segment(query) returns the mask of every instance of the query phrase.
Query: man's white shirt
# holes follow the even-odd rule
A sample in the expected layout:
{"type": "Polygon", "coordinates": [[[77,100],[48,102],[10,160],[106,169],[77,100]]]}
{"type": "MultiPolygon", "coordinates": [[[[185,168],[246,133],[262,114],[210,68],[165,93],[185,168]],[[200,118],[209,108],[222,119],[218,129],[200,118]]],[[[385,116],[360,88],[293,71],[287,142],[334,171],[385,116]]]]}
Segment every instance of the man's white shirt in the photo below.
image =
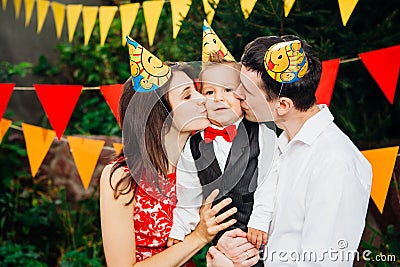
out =
{"type": "Polygon", "coordinates": [[[277,166],[279,179],[276,198],[276,207],[265,254],[266,259],[265,266],[277,266],[281,267],[292,266],[352,266],[353,260],[353,254],[357,250],[364,227],[372,180],[372,172],[370,164],[350,140],[333,122],[333,117],[326,105],[319,105],[320,111],[315,115],[306,121],[296,136],[289,142],[285,131],[278,139],[279,155],[277,159],[277,166]]]}

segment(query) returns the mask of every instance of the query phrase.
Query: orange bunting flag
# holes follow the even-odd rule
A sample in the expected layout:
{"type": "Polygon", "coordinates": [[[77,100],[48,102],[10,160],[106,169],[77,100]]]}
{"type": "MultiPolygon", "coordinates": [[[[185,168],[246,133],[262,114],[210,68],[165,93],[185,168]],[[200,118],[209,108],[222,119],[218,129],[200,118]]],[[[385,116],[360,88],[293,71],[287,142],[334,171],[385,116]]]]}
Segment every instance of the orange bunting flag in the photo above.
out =
{"type": "Polygon", "coordinates": [[[99,9],[99,17],[100,37],[100,42],[103,46],[107,37],[108,33],[110,27],[116,12],[119,8],[115,6],[101,6],[99,9]]]}
{"type": "Polygon", "coordinates": [[[12,94],[15,84],[13,83],[0,83],[0,118],[2,118],[6,109],[8,102],[12,94]]]}
{"type": "Polygon", "coordinates": [[[37,33],[40,33],[42,29],[45,19],[46,19],[49,6],[49,1],[43,0],[37,0],[37,33]]]}
{"type": "Polygon", "coordinates": [[[82,8],[82,5],[80,4],[76,4],[78,5],[67,5],[67,9],[66,7],[67,13],[67,18],[68,32],[68,36],[69,42],[72,42],[77,24],[79,20],[82,8]]]}
{"type": "Polygon", "coordinates": [[[191,0],[184,0],[186,1],[178,0],[170,0],[170,1],[172,16],[173,35],[173,39],[176,39],[177,36],[183,21],[186,17],[190,9],[192,2],[191,0]]]}
{"type": "Polygon", "coordinates": [[[64,23],[65,13],[65,5],[57,2],[51,2],[53,13],[55,24],[57,38],[59,39],[61,36],[64,23]]]}
{"type": "Polygon", "coordinates": [[[84,44],[87,45],[90,39],[93,29],[94,28],[99,8],[96,6],[84,6],[82,10],[83,25],[84,31],[84,44]]]}
{"type": "Polygon", "coordinates": [[[317,89],[315,94],[317,99],[317,103],[320,104],[326,104],[328,107],[330,104],[332,95],[337,75],[340,62],[340,59],[331,59],[333,60],[322,61],[322,71],[320,81],[317,89]]]}
{"type": "Polygon", "coordinates": [[[26,28],[29,24],[32,16],[34,5],[34,0],[24,0],[25,10],[25,26],[26,28]]]}
{"type": "Polygon", "coordinates": [[[363,53],[359,54],[360,58],[383,92],[391,104],[393,104],[399,72],[400,66],[400,45],[390,47],[386,48],[363,53]]]}
{"type": "Polygon", "coordinates": [[[32,177],[36,177],[35,176],[45,157],[46,156],[55,137],[55,132],[51,130],[46,129],[32,125],[22,123],[22,128],[25,140],[27,153],[30,166],[31,170],[32,177]]]}
{"type": "MultiPolygon", "coordinates": [[[[12,121],[7,119],[2,118],[1,120],[0,118],[0,145],[2,141],[2,140],[4,137],[9,128],[12,123],[12,121]]],[[[115,149],[115,146],[114,147],[115,149]]]]}
{"type": "Polygon", "coordinates": [[[51,125],[53,129],[54,129],[59,141],[63,134],[78,100],[82,90],[83,86],[81,85],[61,85],[39,84],[34,84],[35,89],[39,99],[47,115],[51,125]]]}
{"type": "Polygon", "coordinates": [[[113,143],[113,146],[115,150],[116,155],[118,155],[122,152],[123,146],[122,144],[118,143],[113,143]]]}
{"type": "Polygon", "coordinates": [[[104,145],[105,141],[101,140],[96,140],[88,139],[77,137],[68,136],[67,138],[70,146],[72,155],[85,190],[88,189],[91,179],[101,152],[104,145]]]}
{"type": "Polygon", "coordinates": [[[105,99],[118,123],[119,125],[120,123],[119,110],[119,103],[120,97],[122,93],[123,88],[123,84],[116,84],[114,85],[106,85],[100,86],[100,90],[102,93],[105,99]]]}
{"type": "Polygon", "coordinates": [[[284,11],[285,17],[287,17],[294,4],[295,0],[283,0],[284,4],[284,11]]]}
{"type": "Polygon", "coordinates": [[[159,19],[163,8],[164,2],[165,1],[144,1],[142,5],[148,38],[149,43],[149,47],[153,45],[154,38],[156,31],[159,19]]]}
{"type": "Polygon", "coordinates": [[[372,166],[372,172],[373,174],[371,192],[371,196],[374,202],[381,213],[383,213],[383,209],[385,204],[387,194],[394,168],[398,153],[399,147],[392,147],[384,148],[362,151],[363,155],[365,156],[372,166]]]}
{"type": "Polygon", "coordinates": [[[354,9],[358,2],[358,0],[338,0],[339,7],[343,24],[345,27],[354,9]]]}
{"type": "Polygon", "coordinates": [[[119,8],[121,21],[121,25],[122,35],[121,33],[122,41],[122,45],[125,46],[126,44],[126,35],[130,35],[133,26],[139,9],[140,7],[140,3],[131,3],[133,4],[128,4],[120,5],[119,8]]]}
{"type": "Polygon", "coordinates": [[[240,0],[241,8],[245,19],[247,19],[251,13],[257,1],[258,0],[240,0]]]}
{"type": "Polygon", "coordinates": [[[16,19],[18,19],[20,14],[21,4],[21,0],[14,0],[15,15],[16,19]]]}
{"type": "Polygon", "coordinates": [[[220,0],[215,0],[210,2],[213,2],[213,5],[210,4],[209,0],[203,0],[203,4],[205,15],[206,13],[206,18],[209,25],[211,25],[215,14],[215,11],[218,5],[220,0]]]}

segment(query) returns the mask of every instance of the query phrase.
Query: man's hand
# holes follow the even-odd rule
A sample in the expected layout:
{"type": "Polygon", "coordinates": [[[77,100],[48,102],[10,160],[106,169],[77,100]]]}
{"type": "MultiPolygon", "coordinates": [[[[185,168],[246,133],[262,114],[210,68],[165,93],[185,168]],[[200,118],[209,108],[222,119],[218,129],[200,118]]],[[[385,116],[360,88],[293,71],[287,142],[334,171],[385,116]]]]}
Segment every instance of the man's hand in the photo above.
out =
{"type": "Polygon", "coordinates": [[[206,258],[207,263],[207,267],[249,267],[254,265],[259,261],[258,252],[256,249],[249,250],[251,254],[252,253],[256,253],[254,257],[249,255],[250,257],[246,259],[246,258],[241,262],[235,264],[222,253],[215,247],[213,246],[209,248],[206,258]]]}
{"type": "Polygon", "coordinates": [[[167,247],[171,247],[171,246],[183,241],[176,239],[172,238],[168,238],[167,243],[167,247]]]}
{"type": "Polygon", "coordinates": [[[250,242],[259,249],[262,244],[266,244],[268,239],[268,235],[266,232],[256,229],[248,227],[247,240],[250,242]]]}
{"type": "Polygon", "coordinates": [[[219,240],[216,248],[220,251],[234,263],[234,266],[243,266],[243,262],[251,260],[251,262],[255,261],[254,265],[259,259],[258,249],[256,249],[254,245],[247,241],[247,234],[241,230],[237,228],[238,229],[231,230],[224,233],[219,240]]]}

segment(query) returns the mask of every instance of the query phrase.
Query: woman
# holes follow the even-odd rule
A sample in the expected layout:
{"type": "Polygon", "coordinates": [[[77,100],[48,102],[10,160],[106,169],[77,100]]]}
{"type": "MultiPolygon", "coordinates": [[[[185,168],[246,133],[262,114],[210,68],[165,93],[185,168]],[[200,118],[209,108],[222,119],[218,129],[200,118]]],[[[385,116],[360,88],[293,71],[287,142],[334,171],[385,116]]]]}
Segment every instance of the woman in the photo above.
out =
{"type": "Polygon", "coordinates": [[[124,89],[120,102],[121,123],[123,130],[125,156],[121,155],[104,169],[100,183],[100,206],[102,227],[103,245],[108,266],[122,267],[127,266],[181,266],[212,239],[220,231],[234,224],[234,219],[218,224],[237,211],[233,208],[216,217],[215,216],[220,210],[232,201],[229,199],[211,208],[211,203],[219,192],[215,191],[208,197],[201,211],[201,220],[195,230],[181,242],[167,249],[166,243],[172,224],[172,214],[175,203],[175,167],[184,144],[192,131],[203,128],[209,124],[204,106],[205,98],[196,91],[188,68],[179,64],[166,68],[159,60],[133,40],[128,39],[130,53],[132,77],[124,85],[124,89]],[[159,73],[163,75],[161,82],[159,73]]]}

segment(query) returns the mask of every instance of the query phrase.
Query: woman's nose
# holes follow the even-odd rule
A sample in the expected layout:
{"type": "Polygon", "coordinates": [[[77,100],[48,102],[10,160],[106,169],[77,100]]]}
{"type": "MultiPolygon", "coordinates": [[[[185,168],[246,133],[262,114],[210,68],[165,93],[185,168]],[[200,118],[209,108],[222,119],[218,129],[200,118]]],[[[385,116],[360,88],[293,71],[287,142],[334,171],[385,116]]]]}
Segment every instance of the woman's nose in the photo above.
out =
{"type": "Polygon", "coordinates": [[[206,101],[206,97],[203,95],[197,92],[196,91],[196,96],[195,96],[197,104],[200,105],[205,105],[206,101]]]}

